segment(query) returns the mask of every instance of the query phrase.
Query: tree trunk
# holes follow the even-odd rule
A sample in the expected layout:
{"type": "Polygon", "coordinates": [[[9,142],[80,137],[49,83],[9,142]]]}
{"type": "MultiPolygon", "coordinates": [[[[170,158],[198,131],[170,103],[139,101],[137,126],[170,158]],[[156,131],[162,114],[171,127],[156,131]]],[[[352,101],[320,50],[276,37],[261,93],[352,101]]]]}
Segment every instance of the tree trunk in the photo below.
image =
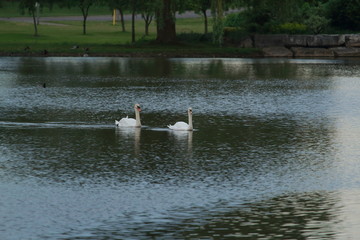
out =
{"type": "Polygon", "coordinates": [[[145,26],[145,35],[148,36],[149,34],[149,26],[147,23],[145,26]]]}
{"type": "Polygon", "coordinates": [[[149,27],[151,23],[153,18],[153,14],[149,13],[143,13],[142,16],[143,20],[144,18],[145,26],[145,35],[148,36],[149,34],[149,27]]]}
{"type": "Polygon", "coordinates": [[[126,31],[125,26],[124,15],[122,9],[119,8],[118,11],[119,9],[121,24],[122,28],[122,32],[125,32],[126,31]]]}
{"type": "Polygon", "coordinates": [[[208,20],[206,10],[207,9],[203,10],[204,22],[204,34],[207,34],[208,32],[208,20]]]}
{"type": "Polygon", "coordinates": [[[172,0],[162,0],[162,3],[160,8],[157,14],[157,38],[156,40],[161,43],[168,43],[175,42],[176,40],[176,36],[175,17],[171,8],[172,4],[172,0]]]}
{"type": "Polygon", "coordinates": [[[213,30],[213,41],[214,43],[220,45],[218,46],[222,46],[223,40],[223,11],[222,0],[216,0],[213,2],[214,6],[213,6],[215,9],[214,17],[213,30]]]}
{"type": "Polygon", "coordinates": [[[86,35],[86,22],[87,16],[84,15],[83,18],[83,35],[86,35]]]}
{"type": "Polygon", "coordinates": [[[36,11],[36,24],[39,25],[40,23],[40,11],[39,7],[40,9],[40,5],[37,1],[35,5],[36,11]]]}
{"type": "Polygon", "coordinates": [[[86,5],[88,6],[80,6],[83,16],[83,35],[86,35],[86,23],[89,10],[89,9],[91,5],[91,4],[86,5]]]}
{"type": "Polygon", "coordinates": [[[133,8],[132,15],[132,43],[135,43],[135,39],[136,41],[135,36],[135,11],[133,8]]]}
{"type": "Polygon", "coordinates": [[[38,31],[36,18],[35,13],[35,11],[32,11],[33,21],[34,25],[34,29],[35,33],[34,31],[34,36],[38,36],[38,31]]]}

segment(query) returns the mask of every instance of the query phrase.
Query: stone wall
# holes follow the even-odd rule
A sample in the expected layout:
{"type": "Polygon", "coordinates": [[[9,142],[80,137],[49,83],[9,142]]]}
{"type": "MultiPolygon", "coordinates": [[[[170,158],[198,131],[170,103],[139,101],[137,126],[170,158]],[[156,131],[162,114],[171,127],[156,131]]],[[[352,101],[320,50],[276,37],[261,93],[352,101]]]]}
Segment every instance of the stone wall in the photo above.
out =
{"type": "Polygon", "coordinates": [[[251,37],[244,38],[238,45],[240,47],[253,47],[262,49],[264,56],[273,57],[356,57],[360,56],[360,34],[345,34],[339,35],[335,34],[329,35],[289,35],[285,34],[263,35],[258,34],[251,37]]]}

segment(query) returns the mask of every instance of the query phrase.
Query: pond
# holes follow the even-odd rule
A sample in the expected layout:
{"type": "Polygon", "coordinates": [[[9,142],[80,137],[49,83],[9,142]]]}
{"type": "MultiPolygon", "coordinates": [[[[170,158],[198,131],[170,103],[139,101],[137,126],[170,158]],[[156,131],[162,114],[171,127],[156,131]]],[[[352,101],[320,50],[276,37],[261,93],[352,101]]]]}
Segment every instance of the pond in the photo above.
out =
{"type": "Polygon", "coordinates": [[[359,235],[360,193],[360,78],[360,61],[355,59],[248,59],[184,58],[56,58],[1,57],[0,65],[0,238],[4,240],[17,239],[268,239],[354,239],[359,235]],[[114,121],[126,116],[133,117],[135,103],[141,104],[141,129],[115,127],[114,121]],[[168,129],[167,125],[187,120],[187,107],[192,107],[194,131],[175,131],[168,129]]]}

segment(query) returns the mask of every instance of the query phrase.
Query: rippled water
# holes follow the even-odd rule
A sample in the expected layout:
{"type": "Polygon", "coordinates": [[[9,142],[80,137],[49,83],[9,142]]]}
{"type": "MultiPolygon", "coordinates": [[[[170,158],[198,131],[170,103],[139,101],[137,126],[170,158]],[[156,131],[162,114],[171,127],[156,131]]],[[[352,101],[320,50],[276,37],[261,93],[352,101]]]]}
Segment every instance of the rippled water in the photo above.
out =
{"type": "Polygon", "coordinates": [[[83,58],[0,58],[0,239],[175,239],[353,239],[359,235],[360,191],[360,144],[358,140],[360,133],[360,69],[358,60],[238,59],[83,58]],[[141,120],[143,125],[142,129],[121,129],[115,127],[114,120],[127,116],[134,117],[133,103],[140,103],[142,107],[141,120]],[[186,109],[192,106],[195,132],[174,132],[167,129],[168,124],[187,120],[186,109]]]}

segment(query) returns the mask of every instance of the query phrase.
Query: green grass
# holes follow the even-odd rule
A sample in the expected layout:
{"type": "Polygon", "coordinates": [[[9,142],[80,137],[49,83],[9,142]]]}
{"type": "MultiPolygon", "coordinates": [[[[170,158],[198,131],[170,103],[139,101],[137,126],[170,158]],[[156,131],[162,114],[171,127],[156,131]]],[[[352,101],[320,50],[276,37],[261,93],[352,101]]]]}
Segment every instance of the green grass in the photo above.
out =
{"type": "MultiPolygon", "coordinates": [[[[38,29],[39,37],[34,37],[34,27],[32,23],[8,22],[2,21],[0,24],[0,31],[3,35],[0,39],[0,51],[13,52],[18,52],[23,50],[25,46],[30,46],[33,50],[48,49],[52,51],[62,51],[69,52],[69,49],[74,45],[78,45],[82,47],[90,47],[94,45],[98,46],[105,45],[121,45],[130,43],[131,39],[131,35],[130,32],[122,32],[119,26],[114,26],[109,22],[93,22],[89,21],[87,24],[87,35],[82,35],[82,25],[81,21],[65,22],[57,22],[58,25],[51,25],[39,24],[38,29]]],[[[137,39],[143,38],[143,24],[137,22],[137,39]]],[[[144,38],[150,40],[156,38],[153,32],[148,37],[144,38]]],[[[128,24],[127,28],[130,29],[130,25],[128,24]]]]}
{"type": "MultiPolygon", "coordinates": [[[[40,16],[39,36],[34,38],[34,27],[32,23],[27,23],[0,21],[0,55],[11,53],[22,54],[26,46],[31,47],[31,53],[35,53],[46,49],[52,53],[63,53],[70,54],[83,52],[82,48],[86,47],[90,47],[92,53],[115,53],[119,52],[128,53],[140,52],[147,53],[178,53],[218,55],[222,54],[235,55],[258,55],[259,50],[255,49],[242,49],[227,47],[220,48],[202,40],[211,38],[211,35],[202,36],[204,29],[204,24],[201,17],[197,18],[179,19],[176,20],[176,31],[181,42],[175,45],[157,45],[151,42],[156,38],[155,19],[150,28],[150,36],[144,36],[144,22],[140,19],[136,24],[136,44],[131,44],[130,21],[126,21],[126,26],[127,32],[122,32],[119,25],[113,26],[111,21],[87,21],[87,35],[82,35],[82,21],[69,21],[53,22],[55,25],[47,25],[43,23],[41,17],[62,16],[82,16],[80,9],[75,6],[71,8],[61,8],[55,5],[51,9],[43,7],[40,16]],[[75,45],[79,45],[81,49],[73,50],[70,48],[75,45]]],[[[31,17],[26,11],[23,16],[20,11],[18,1],[0,1],[2,5],[0,8],[0,17],[31,17]]],[[[95,5],[90,8],[89,16],[104,15],[112,16],[112,11],[106,4],[102,6],[95,5]]],[[[245,34],[241,32],[229,35],[231,39],[239,39],[245,34]]],[[[209,26],[209,31],[212,30],[210,17],[209,26]]],[[[339,32],[339,30],[335,30],[332,32],[339,32]]]]}
{"type": "MultiPolygon", "coordinates": [[[[42,7],[40,14],[40,16],[44,17],[59,16],[81,16],[82,14],[79,8],[75,6],[76,7],[68,8],[60,8],[59,6],[55,5],[50,9],[46,7],[42,7]]],[[[0,7],[0,16],[3,17],[18,17],[29,16],[28,12],[25,12],[24,16],[21,13],[18,2],[13,2],[3,1],[2,3],[2,7],[0,7]]],[[[111,15],[112,13],[111,9],[107,6],[106,5],[102,6],[95,5],[91,7],[89,11],[89,15],[111,15]]]]}
{"type": "MultiPolygon", "coordinates": [[[[106,54],[133,53],[146,54],[153,53],[157,54],[190,55],[203,54],[214,55],[222,53],[235,54],[250,54],[255,50],[228,48],[220,48],[215,46],[208,42],[193,42],[187,41],[171,45],[161,45],[153,43],[156,37],[156,26],[154,20],[150,27],[150,34],[144,37],[144,21],[138,20],[136,23],[136,44],[131,44],[130,20],[126,22],[126,32],[122,32],[119,24],[114,26],[111,21],[87,21],[87,35],[82,35],[82,21],[67,21],[51,22],[55,25],[49,25],[40,22],[38,29],[39,36],[34,37],[34,27],[32,23],[0,21],[0,30],[1,34],[0,43],[0,52],[4,54],[8,53],[23,54],[25,47],[30,46],[30,53],[38,53],[46,49],[49,53],[80,54],[84,53],[83,48],[90,48],[90,53],[106,54]],[[70,49],[75,45],[79,45],[80,49],[70,49]]],[[[202,34],[204,30],[203,20],[200,18],[180,19],[176,19],[176,29],[178,34],[202,34]]]]}

